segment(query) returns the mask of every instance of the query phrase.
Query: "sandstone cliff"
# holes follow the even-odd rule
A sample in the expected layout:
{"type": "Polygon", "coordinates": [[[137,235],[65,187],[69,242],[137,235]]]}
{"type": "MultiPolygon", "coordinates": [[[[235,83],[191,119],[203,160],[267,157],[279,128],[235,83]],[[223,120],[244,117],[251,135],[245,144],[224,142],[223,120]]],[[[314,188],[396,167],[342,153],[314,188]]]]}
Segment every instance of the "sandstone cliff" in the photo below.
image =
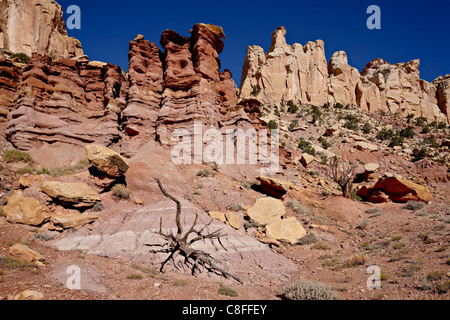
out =
{"type": "Polygon", "coordinates": [[[162,53],[157,45],[146,40],[141,35],[129,43],[129,72],[125,75],[119,67],[108,63],[91,61],[86,57],[75,59],[58,59],[54,61],[49,57],[34,53],[29,64],[21,70],[8,60],[0,61],[0,81],[5,84],[2,89],[6,115],[9,111],[5,130],[6,138],[18,149],[28,150],[57,142],[62,144],[82,147],[90,142],[108,146],[118,142],[124,156],[132,156],[147,142],[157,140],[164,145],[172,145],[172,133],[179,128],[193,132],[195,122],[224,131],[228,128],[251,128],[251,122],[243,108],[237,106],[237,88],[228,69],[221,72],[219,56],[224,47],[222,27],[197,23],[192,29],[190,38],[183,37],[174,31],[165,30],[161,36],[162,53]]]}
{"type": "Polygon", "coordinates": [[[284,27],[279,27],[272,35],[272,44],[267,54],[264,54],[264,50],[257,46],[249,47],[245,61],[244,69],[241,84],[241,98],[253,96],[266,103],[273,104],[286,103],[291,100],[304,104],[322,105],[327,102],[327,86],[328,70],[323,41],[309,42],[303,46],[300,44],[288,45],[285,38],[286,30],[284,27]]]}
{"type": "Polygon", "coordinates": [[[61,6],[53,0],[2,0],[0,3],[0,48],[16,53],[24,53],[30,56],[34,52],[41,54],[51,54],[58,58],[66,58],[84,55],[81,44],[77,39],[68,36],[63,18],[63,11],[61,6]]]}
{"type": "Polygon", "coordinates": [[[417,117],[424,117],[432,121],[441,121],[448,122],[450,118],[448,105],[449,90],[448,77],[437,79],[432,83],[422,80],[419,73],[420,60],[414,60],[407,63],[390,64],[381,59],[377,59],[369,63],[360,75],[357,69],[349,66],[346,52],[341,51],[334,53],[327,65],[323,41],[309,42],[304,46],[297,44],[291,46],[286,44],[285,35],[287,30],[283,27],[279,27],[272,35],[272,46],[266,54],[261,47],[253,46],[248,48],[241,79],[240,98],[243,102],[254,99],[261,103],[274,105],[285,104],[291,100],[298,104],[321,106],[326,103],[333,105],[337,103],[357,107],[371,112],[382,111],[405,116],[412,114],[417,117]]]}

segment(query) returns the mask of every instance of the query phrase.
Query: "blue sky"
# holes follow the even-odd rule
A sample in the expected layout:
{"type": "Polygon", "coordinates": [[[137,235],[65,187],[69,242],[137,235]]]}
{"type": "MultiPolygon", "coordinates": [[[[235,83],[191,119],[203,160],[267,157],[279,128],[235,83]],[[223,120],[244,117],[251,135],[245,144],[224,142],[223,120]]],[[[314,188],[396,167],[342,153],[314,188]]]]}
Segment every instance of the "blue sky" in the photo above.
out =
{"type": "MultiPolygon", "coordinates": [[[[93,60],[99,60],[119,65],[126,71],[128,67],[128,42],[138,34],[143,34],[146,39],[158,44],[163,30],[172,29],[185,36],[189,36],[189,31],[195,23],[212,23],[223,27],[227,38],[224,51],[220,56],[223,68],[230,69],[237,84],[239,86],[243,64],[247,47],[256,44],[267,50],[271,43],[271,33],[279,26],[285,26],[287,30],[287,43],[302,43],[323,39],[328,60],[335,51],[343,50],[347,52],[350,64],[361,71],[367,63],[376,58],[382,58],[391,63],[405,62],[417,58],[421,59],[421,77],[430,82],[440,75],[450,74],[450,2],[442,0],[419,1],[415,0],[380,1],[382,0],[340,1],[335,0],[257,1],[214,0],[204,1],[134,1],[57,0],[63,7],[65,11],[69,5],[78,5],[81,9],[81,30],[68,30],[69,35],[77,38],[82,42],[85,53],[93,60]],[[366,26],[366,22],[370,15],[366,13],[368,6],[375,4],[381,8],[381,30],[369,30],[366,26]]],[[[66,22],[69,15],[65,14],[66,22]]]]}

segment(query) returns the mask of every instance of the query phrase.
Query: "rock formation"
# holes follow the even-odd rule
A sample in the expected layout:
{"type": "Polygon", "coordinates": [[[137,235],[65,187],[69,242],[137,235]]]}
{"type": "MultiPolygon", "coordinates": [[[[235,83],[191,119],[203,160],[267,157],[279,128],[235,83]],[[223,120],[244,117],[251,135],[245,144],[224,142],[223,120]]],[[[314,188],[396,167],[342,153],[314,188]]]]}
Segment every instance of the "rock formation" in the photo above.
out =
{"type": "Polygon", "coordinates": [[[441,112],[437,103],[436,91],[436,87],[430,83],[421,79],[419,70],[420,60],[416,59],[406,63],[401,63],[392,65],[381,59],[376,59],[368,64],[365,69],[361,72],[362,83],[358,86],[357,91],[359,105],[362,110],[375,111],[379,110],[405,116],[412,113],[416,117],[424,117],[432,121],[447,121],[445,114],[441,112]]]}
{"type": "Polygon", "coordinates": [[[340,103],[345,106],[345,105],[356,106],[356,88],[360,80],[360,76],[359,71],[348,64],[347,54],[343,51],[339,51],[334,53],[328,64],[329,79],[328,80],[328,101],[331,105],[335,105],[336,103],[340,103]]]}
{"type": "Polygon", "coordinates": [[[287,44],[285,39],[286,31],[285,27],[279,27],[272,35],[272,44],[267,54],[264,54],[264,50],[257,46],[249,47],[245,61],[244,69],[241,84],[241,98],[253,96],[267,104],[273,104],[286,103],[291,100],[303,104],[322,105],[327,102],[327,85],[328,71],[324,48],[324,43],[321,39],[314,42],[309,42],[304,46],[297,44],[291,46],[287,44]]]}
{"type": "Polygon", "coordinates": [[[412,114],[416,117],[425,117],[431,121],[448,122],[450,118],[448,108],[449,77],[439,78],[432,83],[422,80],[419,72],[420,60],[414,60],[407,63],[401,63],[392,65],[381,59],[377,59],[369,63],[364,70],[360,73],[348,64],[347,54],[342,51],[335,52],[327,65],[323,41],[308,42],[304,47],[298,44],[291,46],[285,43],[286,28],[279,27],[272,35],[272,46],[266,54],[260,46],[252,46],[248,48],[243,69],[240,90],[240,103],[248,107],[248,101],[255,100],[267,105],[285,105],[291,100],[298,104],[321,106],[325,103],[333,105],[339,103],[345,106],[355,106],[370,112],[382,111],[405,116],[412,114]]]}
{"type": "Polygon", "coordinates": [[[21,84],[17,93],[17,97],[13,104],[13,111],[9,113],[5,133],[8,140],[17,148],[23,150],[28,150],[45,142],[50,143],[59,142],[82,146],[88,143],[95,143],[108,145],[119,138],[120,134],[118,122],[120,112],[125,102],[124,97],[125,93],[121,91],[124,78],[120,68],[111,64],[100,64],[93,62],[86,64],[82,64],[72,59],[63,59],[53,62],[50,57],[33,54],[31,61],[23,71],[21,84]]]}
{"type": "Polygon", "coordinates": [[[447,116],[448,121],[450,124],[450,75],[446,75],[445,77],[439,77],[435,80],[433,82],[437,89],[437,96],[439,107],[442,113],[446,114],[447,116]]]}
{"type": "Polygon", "coordinates": [[[198,24],[193,27],[191,38],[183,37],[173,31],[165,30],[161,38],[161,44],[164,49],[164,88],[157,124],[157,137],[162,144],[166,145],[170,144],[172,133],[177,129],[185,129],[192,133],[194,126],[194,121],[200,121],[203,125],[217,128],[222,128],[233,125],[237,125],[242,121],[245,125],[250,126],[250,121],[242,108],[236,108],[237,90],[229,70],[220,73],[220,61],[218,57],[224,48],[223,38],[225,37],[222,28],[212,25],[198,24]]]}
{"type": "Polygon", "coordinates": [[[9,112],[10,108],[13,101],[20,81],[20,77],[21,71],[14,63],[8,60],[0,60],[0,116],[6,116],[9,112]]]}
{"type": "Polygon", "coordinates": [[[84,55],[80,41],[74,38],[68,36],[65,24],[63,18],[63,11],[61,6],[53,0],[4,0],[0,2],[0,48],[16,53],[24,53],[30,56],[35,52],[42,55],[47,54],[51,54],[58,58],[66,58],[84,55]]]}

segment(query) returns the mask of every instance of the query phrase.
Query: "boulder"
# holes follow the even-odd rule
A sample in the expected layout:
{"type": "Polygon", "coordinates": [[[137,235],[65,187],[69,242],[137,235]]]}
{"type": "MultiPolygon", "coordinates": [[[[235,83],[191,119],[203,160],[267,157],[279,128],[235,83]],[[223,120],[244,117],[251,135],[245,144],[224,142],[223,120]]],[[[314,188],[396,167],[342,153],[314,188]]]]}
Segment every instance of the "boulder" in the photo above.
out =
{"type": "Polygon", "coordinates": [[[99,194],[90,187],[85,183],[73,183],[53,181],[49,181],[42,183],[41,188],[42,191],[52,198],[58,201],[64,205],[72,206],[78,208],[88,208],[93,207],[96,203],[101,201],[99,194]]]}
{"type": "Polygon", "coordinates": [[[21,244],[17,244],[9,248],[9,253],[13,256],[21,259],[29,263],[42,261],[44,260],[44,256],[38,252],[32,249],[25,245],[21,244]]]}
{"type": "Polygon", "coordinates": [[[378,165],[380,164],[374,163],[367,163],[369,164],[365,164],[364,167],[365,171],[369,173],[372,173],[378,170],[380,166],[378,165]]]}
{"type": "Polygon", "coordinates": [[[405,203],[409,201],[415,201],[428,203],[432,201],[433,197],[428,188],[406,180],[396,177],[381,178],[372,188],[363,187],[356,193],[363,198],[373,202],[385,202],[389,199],[394,202],[398,202],[405,203]]]}
{"type": "Polygon", "coordinates": [[[289,244],[294,244],[298,243],[300,239],[304,237],[307,233],[299,221],[294,217],[290,217],[288,218],[272,222],[266,225],[266,236],[273,239],[280,241],[285,241],[291,243],[289,244]]]}
{"type": "Polygon", "coordinates": [[[278,198],[282,198],[288,191],[292,185],[293,184],[289,181],[282,180],[266,176],[260,176],[256,179],[261,182],[261,188],[263,192],[273,197],[278,198]]]}
{"type": "Polygon", "coordinates": [[[378,146],[373,144],[361,141],[356,143],[355,146],[356,149],[362,151],[373,152],[378,150],[378,146]]]}
{"type": "Polygon", "coordinates": [[[226,212],[225,215],[226,220],[228,225],[234,228],[234,229],[238,230],[240,229],[242,225],[238,215],[236,213],[232,212],[226,212]]]}
{"type": "Polygon", "coordinates": [[[85,225],[93,222],[98,219],[98,216],[94,215],[83,214],[71,213],[57,213],[52,216],[51,221],[53,225],[66,229],[74,228],[77,229],[85,225]]]}
{"type": "Polygon", "coordinates": [[[119,177],[125,173],[128,170],[129,166],[122,156],[113,150],[109,148],[93,144],[85,146],[86,153],[89,160],[99,171],[105,173],[111,177],[119,177]]]}
{"type": "Polygon", "coordinates": [[[284,216],[286,211],[283,203],[279,200],[274,198],[267,197],[265,198],[261,198],[256,201],[255,205],[251,207],[247,210],[247,214],[250,219],[258,222],[260,226],[264,226],[272,222],[276,222],[280,220],[284,216]]]}
{"type": "Polygon", "coordinates": [[[17,223],[35,226],[39,226],[49,219],[51,215],[49,209],[44,205],[40,203],[37,199],[33,198],[25,197],[22,191],[15,191],[11,196],[7,198],[7,204],[3,208],[3,213],[8,221],[12,223],[17,223]]]}
{"type": "Polygon", "coordinates": [[[304,153],[305,154],[302,154],[301,160],[300,160],[302,164],[305,168],[316,159],[314,156],[304,153]]]}
{"type": "Polygon", "coordinates": [[[36,291],[30,290],[26,290],[22,292],[14,297],[14,300],[42,300],[44,299],[44,295],[41,293],[36,291]]]}

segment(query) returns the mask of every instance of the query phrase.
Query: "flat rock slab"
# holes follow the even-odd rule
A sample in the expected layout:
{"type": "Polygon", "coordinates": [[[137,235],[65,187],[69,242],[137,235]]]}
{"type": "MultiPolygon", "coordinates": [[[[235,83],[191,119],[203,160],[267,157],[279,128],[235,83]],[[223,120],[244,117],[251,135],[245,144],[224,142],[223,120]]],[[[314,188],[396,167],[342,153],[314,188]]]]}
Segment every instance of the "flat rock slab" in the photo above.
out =
{"type": "MultiPolygon", "coordinates": [[[[166,258],[167,254],[151,253],[152,248],[145,244],[164,244],[164,238],[158,234],[161,218],[163,220],[163,231],[177,233],[175,220],[176,212],[176,205],[169,200],[160,200],[137,210],[123,211],[100,219],[94,223],[94,230],[88,234],[81,229],[56,242],[55,247],[59,250],[82,250],[84,253],[114,258],[119,257],[126,257],[137,263],[143,263],[149,265],[158,265],[166,258]]],[[[296,266],[288,259],[271,251],[268,247],[250,236],[245,235],[223,223],[213,219],[187,201],[182,201],[182,207],[181,222],[185,231],[191,227],[198,213],[198,229],[211,222],[211,223],[204,233],[210,233],[220,229],[223,236],[220,241],[226,249],[226,251],[217,240],[213,241],[196,242],[193,248],[209,253],[214,257],[220,266],[236,276],[240,277],[244,282],[261,280],[267,282],[267,278],[284,279],[289,278],[289,273],[296,271],[296,266]]],[[[186,267],[185,273],[191,272],[186,267]]]]}

